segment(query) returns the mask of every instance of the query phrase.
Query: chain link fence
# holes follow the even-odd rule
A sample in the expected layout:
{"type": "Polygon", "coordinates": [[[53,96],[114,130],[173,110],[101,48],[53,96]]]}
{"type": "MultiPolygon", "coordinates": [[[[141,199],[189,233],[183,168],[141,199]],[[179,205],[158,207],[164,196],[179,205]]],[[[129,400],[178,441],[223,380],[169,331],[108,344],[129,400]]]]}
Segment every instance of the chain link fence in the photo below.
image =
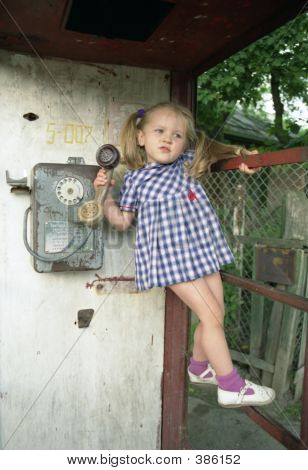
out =
{"type": "MultiPolygon", "coordinates": [[[[254,256],[255,245],[258,243],[269,246],[294,247],[307,253],[308,226],[303,238],[303,231],[296,237],[296,224],[292,218],[292,234],[293,240],[287,240],[286,226],[291,215],[288,211],[286,201],[288,194],[299,195],[304,204],[307,202],[308,190],[307,163],[298,163],[264,167],[259,172],[249,176],[236,170],[222,171],[209,174],[203,179],[203,184],[216,212],[236,259],[235,264],[222,268],[226,271],[251,279],[256,279],[256,270],[254,256]]],[[[251,344],[256,341],[260,343],[258,360],[265,361],[268,347],[266,333],[273,327],[271,318],[274,307],[274,302],[268,299],[263,299],[262,310],[256,313],[263,317],[262,333],[260,338],[254,338],[252,328],[253,294],[246,290],[242,290],[224,283],[226,308],[225,327],[227,339],[234,359],[247,365],[250,361],[243,354],[252,356],[251,344]]],[[[296,380],[300,381],[296,375],[303,365],[303,344],[307,327],[307,321],[303,319],[305,314],[301,312],[296,323],[289,361],[286,383],[283,388],[283,393],[291,394],[292,398],[300,398],[301,388],[296,389],[296,380]]],[[[250,375],[257,374],[262,381],[266,373],[257,365],[255,371],[250,367],[250,375]]],[[[267,359],[269,372],[275,366],[275,359],[272,354],[271,360],[267,359]]],[[[293,292],[305,296],[305,289],[297,289],[293,287],[293,292]]],[[[272,285],[283,289],[289,286],[272,285]]],[[[307,277],[302,283],[307,286],[307,277]]],[[[279,346],[276,355],[279,353],[279,346]]]]}

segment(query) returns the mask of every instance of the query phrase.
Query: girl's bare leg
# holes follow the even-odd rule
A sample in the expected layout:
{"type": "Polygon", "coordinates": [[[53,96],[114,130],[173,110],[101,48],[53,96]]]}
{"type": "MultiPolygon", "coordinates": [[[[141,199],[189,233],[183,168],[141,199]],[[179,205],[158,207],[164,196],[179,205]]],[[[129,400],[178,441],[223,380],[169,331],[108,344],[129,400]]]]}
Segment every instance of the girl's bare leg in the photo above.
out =
{"type": "MultiPolygon", "coordinates": [[[[220,307],[220,311],[222,314],[222,318],[220,318],[221,323],[223,326],[224,318],[224,314],[225,312],[224,307],[224,297],[222,280],[219,272],[217,272],[206,276],[208,285],[216,299],[220,307]]],[[[202,323],[200,322],[197,327],[194,334],[194,341],[192,354],[194,359],[197,361],[204,361],[208,359],[205,353],[204,349],[202,345],[202,323]]]]}
{"type": "Polygon", "coordinates": [[[203,347],[202,344],[202,326],[201,322],[199,322],[194,333],[194,340],[192,352],[192,357],[197,361],[203,362],[207,360],[208,360],[203,347]]]}
{"type": "Polygon", "coordinates": [[[227,345],[223,328],[223,308],[213,292],[218,296],[221,288],[219,282],[218,273],[215,273],[216,276],[210,275],[211,279],[209,281],[209,276],[193,281],[176,284],[169,286],[182,301],[195,312],[201,322],[201,326],[197,334],[197,340],[203,349],[205,356],[211,363],[217,375],[224,375],[228,374],[233,370],[233,366],[229,350],[227,345]]]}

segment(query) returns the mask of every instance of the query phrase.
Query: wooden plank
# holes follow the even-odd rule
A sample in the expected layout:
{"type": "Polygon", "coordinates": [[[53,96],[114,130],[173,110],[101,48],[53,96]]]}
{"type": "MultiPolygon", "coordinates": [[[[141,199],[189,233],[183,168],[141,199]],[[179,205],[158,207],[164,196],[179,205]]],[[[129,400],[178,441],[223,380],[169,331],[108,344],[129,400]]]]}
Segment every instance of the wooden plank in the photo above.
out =
{"type": "MultiPolygon", "coordinates": [[[[280,302],[274,302],[272,310],[267,334],[265,350],[264,357],[265,361],[271,364],[275,363],[279,341],[279,339],[281,328],[283,309],[283,304],[280,302]]],[[[268,386],[272,385],[273,374],[274,370],[274,365],[272,372],[267,371],[263,371],[262,376],[262,384],[268,386]]],[[[284,290],[286,286],[280,285],[276,285],[280,290],[284,290]]]]}
{"type": "MultiPolygon", "coordinates": [[[[250,330],[250,357],[261,357],[261,352],[263,333],[264,309],[264,297],[257,295],[253,293],[252,295],[250,330]]],[[[253,378],[258,378],[260,375],[260,371],[255,367],[250,367],[250,373],[253,378]]]]}
{"type": "Polygon", "coordinates": [[[306,196],[304,192],[294,191],[287,191],[285,198],[284,211],[283,215],[284,219],[284,230],[283,239],[298,239],[303,241],[303,244],[308,245],[308,201],[306,196]]]}
{"type": "MultiPolygon", "coordinates": [[[[302,396],[303,390],[304,371],[305,351],[306,346],[307,342],[308,332],[308,316],[304,314],[302,329],[301,337],[300,348],[298,363],[298,369],[295,375],[294,381],[295,385],[294,400],[298,400],[302,396]]],[[[306,274],[306,297],[308,297],[308,271],[306,274]]],[[[306,260],[308,257],[308,253],[305,254],[306,260]]],[[[308,261],[306,261],[307,265],[308,267],[308,261]]]]}
{"type": "MultiPolygon", "coordinates": [[[[246,193],[244,184],[237,184],[235,191],[234,197],[233,218],[233,230],[232,230],[235,241],[233,245],[233,253],[235,257],[236,266],[238,270],[240,275],[243,275],[243,243],[239,241],[239,236],[243,236],[245,232],[245,199],[246,193]]],[[[241,288],[239,291],[239,301],[241,298],[241,288]]]]}
{"type": "Polygon", "coordinates": [[[297,249],[303,248],[304,242],[303,244],[303,240],[293,240],[295,239],[290,240],[270,238],[260,238],[245,236],[240,236],[240,235],[236,237],[239,242],[244,243],[250,245],[260,244],[267,245],[272,247],[291,248],[299,248],[297,249]]]}
{"type": "MultiPolygon", "coordinates": [[[[261,352],[263,333],[264,307],[264,297],[252,293],[251,298],[251,310],[250,333],[250,356],[260,358],[261,352]]],[[[255,378],[259,378],[260,374],[260,370],[259,370],[254,367],[250,366],[250,371],[251,377],[255,378]]],[[[256,278],[256,252],[254,249],[253,256],[253,274],[252,274],[254,281],[256,278]]]]}
{"type": "MultiPolygon", "coordinates": [[[[304,370],[304,366],[300,366],[296,372],[294,380],[295,387],[294,396],[294,400],[296,401],[300,399],[302,395],[303,391],[304,370]]],[[[302,360],[304,360],[306,343],[307,343],[308,321],[308,317],[306,316],[303,320],[303,328],[302,332],[300,352],[299,363],[302,363],[302,360]]]]}
{"type": "Polygon", "coordinates": [[[306,336],[305,355],[304,380],[303,387],[302,405],[301,424],[301,441],[304,448],[308,449],[308,335],[306,336]]]}
{"type": "MultiPolygon", "coordinates": [[[[294,380],[294,384],[298,385],[303,381],[304,375],[304,366],[300,367],[302,368],[297,369],[296,373],[295,374],[294,380]]],[[[299,400],[301,396],[301,393],[299,393],[299,396],[295,397],[295,401],[299,400]]]]}
{"type": "Polygon", "coordinates": [[[235,350],[230,350],[231,357],[238,362],[240,362],[244,364],[251,365],[258,369],[259,369],[272,373],[274,372],[274,365],[271,364],[257,357],[250,356],[235,350]]]}
{"type": "MultiPolygon", "coordinates": [[[[276,392],[278,398],[282,398],[287,390],[289,385],[289,371],[293,358],[297,330],[299,319],[300,311],[294,308],[284,306],[280,337],[272,385],[276,392]]],[[[305,254],[303,250],[298,250],[297,259],[297,281],[293,286],[289,286],[287,289],[292,291],[297,294],[304,294],[306,289],[305,285],[307,264],[305,254]]]]}

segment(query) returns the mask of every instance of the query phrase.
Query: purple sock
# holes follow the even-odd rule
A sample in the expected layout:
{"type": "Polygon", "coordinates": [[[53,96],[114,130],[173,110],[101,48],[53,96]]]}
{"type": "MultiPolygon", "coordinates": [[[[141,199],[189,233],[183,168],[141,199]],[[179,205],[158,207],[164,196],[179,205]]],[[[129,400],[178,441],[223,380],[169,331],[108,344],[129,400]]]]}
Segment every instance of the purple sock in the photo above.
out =
{"type": "MultiPolygon", "coordinates": [[[[207,361],[197,361],[192,357],[190,358],[189,371],[195,375],[199,375],[203,372],[208,368],[209,362],[207,361]]],[[[209,378],[213,376],[212,372],[209,372],[205,377],[205,378],[209,378]]]]}
{"type": "MultiPolygon", "coordinates": [[[[216,376],[218,383],[219,388],[226,391],[235,392],[240,392],[240,391],[245,385],[245,381],[239,374],[236,368],[233,368],[232,372],[226,375],[222,376],[216,376]]],[[[250,388],[249,387],[245,393],[245,395],[250,395],[254,394],[254,391],[250,388]]]]}

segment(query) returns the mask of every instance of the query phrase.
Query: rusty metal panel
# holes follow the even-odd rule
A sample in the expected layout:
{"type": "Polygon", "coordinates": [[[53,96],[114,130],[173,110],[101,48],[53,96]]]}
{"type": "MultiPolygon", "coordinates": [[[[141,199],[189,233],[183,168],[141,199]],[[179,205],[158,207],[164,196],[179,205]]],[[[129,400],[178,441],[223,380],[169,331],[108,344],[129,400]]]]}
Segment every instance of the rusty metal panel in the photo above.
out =
{"type": "Polygon", "coordinates": [[[296,250],[284,248],[275,248],[262,245],[255,245],[256,273],[256,281],[264,281],[286,285],[292,285],[295,281],[295,272],[296,250]]]}

